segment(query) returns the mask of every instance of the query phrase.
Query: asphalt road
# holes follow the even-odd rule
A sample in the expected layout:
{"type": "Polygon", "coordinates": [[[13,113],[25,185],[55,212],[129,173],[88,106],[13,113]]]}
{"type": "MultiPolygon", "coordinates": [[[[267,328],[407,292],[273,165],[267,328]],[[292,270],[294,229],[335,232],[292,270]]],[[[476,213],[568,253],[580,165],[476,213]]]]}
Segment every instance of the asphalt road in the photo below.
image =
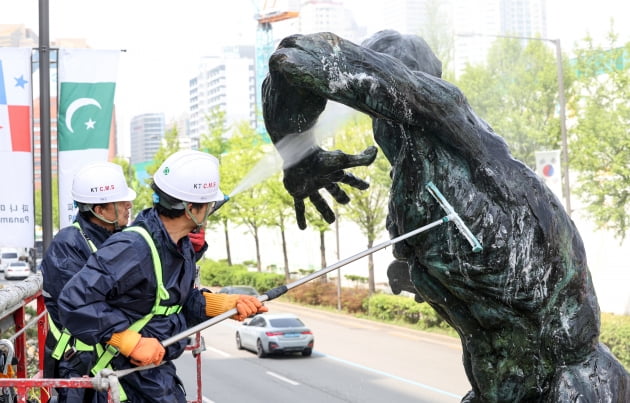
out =
{"type": "MultiPolygon", "coordinates": [[[[275,301],[265,302],[272,312],[289,312],[297,314],[315,334],[315,348],[311,357],[300,356],[258,358],[253,352],[237,350],[234,337],[238,322],[227,320],[203,331],[207,350],[202,354],[202,399],[203,403],[254,402],[262,401],[281,402],[393,402],[400,403],[413,402],[450,403],[457,402],[470,388],[461,363],[461,347],[457,339],[359,319],[347,315],[307,308],[275,301]]],[[[195,364],[189,351],[175,363],[186,387],[189,401],[196,398],[197,390],[195,364]]]]}

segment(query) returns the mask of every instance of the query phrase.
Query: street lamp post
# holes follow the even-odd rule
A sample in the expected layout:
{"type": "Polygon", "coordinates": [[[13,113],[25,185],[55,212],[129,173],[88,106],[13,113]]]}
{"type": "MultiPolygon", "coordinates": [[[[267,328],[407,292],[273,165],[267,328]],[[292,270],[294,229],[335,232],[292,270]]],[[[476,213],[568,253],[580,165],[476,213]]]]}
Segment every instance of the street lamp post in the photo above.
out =
{"type": "Polygon", "coordinates": [[[534,40],[550,42],[555,46],[557,71],[559,112],[561,141],[561,154],[562,166],[563,186],[565,202],[565,208],[569,216],[571,216],[570,187],[569,175],[568,146],[566,124],[566,105],[563,68],[562,61],[561,44],[559,39],[505,35],[482,34],[478,33],[459,33],[455,36],[468,37],[476,36],[485,37],[504,38],[528,40],[534,40]]]}

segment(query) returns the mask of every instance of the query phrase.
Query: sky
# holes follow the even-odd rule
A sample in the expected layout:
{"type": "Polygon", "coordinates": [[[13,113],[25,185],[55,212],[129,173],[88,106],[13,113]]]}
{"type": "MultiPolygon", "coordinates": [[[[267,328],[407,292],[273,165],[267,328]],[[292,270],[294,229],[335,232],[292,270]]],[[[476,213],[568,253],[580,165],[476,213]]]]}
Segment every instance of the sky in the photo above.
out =
{"type": "MultiPolygon", "coordinates": [[[[168,122],[187,110],[188,80],[195,75],[197,66],[201,57],[214,54],[225,44],[254,43],[256,26],[254,0],[123,0],[49,0],[49,35],[51,40],[59,38],[85,38],[92,48],[126,50],[121,53],[116,96],[117,117],[121,126],[125,126],[132,117],[141,113],[164,112],[168,122]]],[[[589,32],[596,38],[601,37],[607,32],[610,18],[630,15],[630,2],[619,0],[548,0],[550,14],[548,35],[552,39],[560,38],[565,52],[570,50],[574,42],[589,32]]],[[[33,30],[38,31],[38,0],[0,0],[0,24],[24,23],[33,30]]],[[[359,25],[366,25],[370,34],[377,27],[380,8],[386,2],[371,0],[346,0],[346,5],[354,11],[359,25]]],[[[616,28],[625,40],[630,40],[630,26],[617,23],[616,28]]],[[[127,127],[119,127],[119,131],[127,131],[127,127]]]]}

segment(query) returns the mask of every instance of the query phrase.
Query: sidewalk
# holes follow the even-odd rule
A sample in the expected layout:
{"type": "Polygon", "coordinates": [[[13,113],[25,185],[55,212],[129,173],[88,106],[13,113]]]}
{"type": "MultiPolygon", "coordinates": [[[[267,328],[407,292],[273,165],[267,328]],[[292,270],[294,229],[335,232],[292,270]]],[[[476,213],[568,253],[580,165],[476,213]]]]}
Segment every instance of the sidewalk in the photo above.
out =
{"type": "MultiPolygon", "coordinates": [[[[334,319],[337,321],[347,323],[352,320],[356,323],[378,328],[394,330],[414,335],[419,338],[430,339],[435,342],[446,345],[453,348],[461,349],[461,343],[459,338],[410,328],[368,319],[359,318],[347,313],[333,310],[323,309],[277,300],[279,299],[270,300],[263,303],[270,308],[270,312],[274,311],[287,310],[304,313],[313,316],[330,319],[334,319]]],[[[213,292],[217,292],[221,287],[206,287],[213,292]]]]}
{"type": "Polygon", "coordinates": [[[449,347],[461,349],[461,343],[459,339],[455,337],[413,329],[406,327],[363,318],[359,318],[347,313],[321,309],[277,300],[264,302],[269,307],[271,312],[285,309],[313,316],[335,320],[345,323],[352,322],[378,328],[394,330],[398,332],[406,332],[414,335],[419,338],[430,339],[435,342],[441,344],[448,345],[449,347]]]}

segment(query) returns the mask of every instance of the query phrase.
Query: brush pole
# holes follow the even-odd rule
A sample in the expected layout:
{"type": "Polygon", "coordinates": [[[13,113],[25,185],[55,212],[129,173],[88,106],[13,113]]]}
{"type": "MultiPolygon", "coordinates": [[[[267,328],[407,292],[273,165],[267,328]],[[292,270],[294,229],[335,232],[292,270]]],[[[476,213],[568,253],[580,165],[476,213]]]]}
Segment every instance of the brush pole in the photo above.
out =
{"type": "MultiPolygon", "coordinates": [[[[264,294],[258,297],[259,301],[263,302],[277,298],[292,289],[321,276],[384,248],[444,223],[450,220],[448,215],[440,219],[426,225],[392,239],[386,241],[322,269],[289,284],[280,286],[268,291],[264,294]]],[[[237,308],[233,308],[225,312],[188,329],[183,332],[162,341],[161,344],[166,347],[182,339],[216,324],[238,313],[237,308]]]]}

